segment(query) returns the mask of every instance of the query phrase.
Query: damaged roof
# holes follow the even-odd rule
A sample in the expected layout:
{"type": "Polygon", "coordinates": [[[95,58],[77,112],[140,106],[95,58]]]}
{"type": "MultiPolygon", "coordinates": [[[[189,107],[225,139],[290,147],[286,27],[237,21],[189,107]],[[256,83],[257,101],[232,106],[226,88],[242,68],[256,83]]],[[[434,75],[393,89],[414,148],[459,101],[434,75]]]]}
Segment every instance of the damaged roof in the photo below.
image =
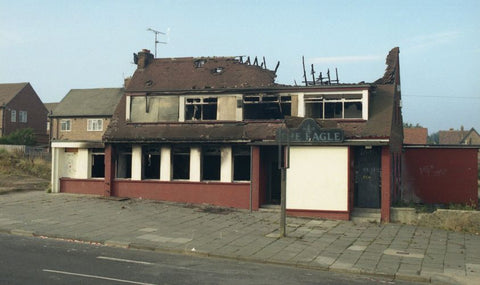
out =
{"type": "Polygon", "coordinates": [[[274,81],[276,76],[274,72],[256,65],[251,65],[240,62],[236,57],[201,57],[199,58],[189,57],[183,58],[164,58],[150,59],[142,69],[139,65],[127,86],[126,91],[159,91],[209,89],[215,89],[260,87],[270,87],[275,85],[274,81]]]}
{"type": "MultiPolygon", "coordinates": [[[[285,127],[294,128],[298,127],[305,118],[301,117],[288,117],[284,121],[280,120],[268,122],[262,121],[217,122],[201,123],[192,122],[186,123],[127,123],[125,119],[126,98],[121,99],[114,116],[104,136],[105,142],[216,142],[239,141],[275,141],[276,129],[285,127]]],[[[394,85],[374,85],[370,99],[369,121],[327,120],[315,119],[321,128],[336,128],[344,130],[345,139],[380,139],[389,138],[391,133],[393,102],[394,85]]],[[[292,91],[296,88],[292,87],[292,91]]]]}
{"type": "Polygon", "coordinates": [[[69,92],[54,109],[51,117],[70,117],[93,116],[112,116],[118,103],[122,97],[124,92],[124,88],[97,88],[93,89],[71,89],[69,92]]]}

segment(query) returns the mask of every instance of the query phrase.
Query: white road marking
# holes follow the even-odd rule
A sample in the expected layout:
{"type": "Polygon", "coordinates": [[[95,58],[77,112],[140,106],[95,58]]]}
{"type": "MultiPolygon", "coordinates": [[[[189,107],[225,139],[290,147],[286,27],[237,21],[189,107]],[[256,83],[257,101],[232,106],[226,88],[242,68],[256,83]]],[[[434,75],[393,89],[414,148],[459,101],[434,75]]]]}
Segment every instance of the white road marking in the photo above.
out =
{"type": "Polygon", "coordinates": [[[98,256],[97,259],[101,259],[113,261],[125,262],[129,263],[133,263],[147,265],[152,265],[152,263],[144,261],[131,260],[127,259],[123,259],[110,257],[102,256],[98,256]]]}
{"type": "Polygon", "coordinates": [[[148,285],[153,285],[155,284],[149,283],[139,282],[127,280],[120,279],[107,277],[101,276],[84,274],[71,272],[53,270],[45,269],[41,271],[47,272],[60,274],[76,276],[82,277],[93,278],[97,279],[113,281],[127,283],[131,284],[148,285]]]}

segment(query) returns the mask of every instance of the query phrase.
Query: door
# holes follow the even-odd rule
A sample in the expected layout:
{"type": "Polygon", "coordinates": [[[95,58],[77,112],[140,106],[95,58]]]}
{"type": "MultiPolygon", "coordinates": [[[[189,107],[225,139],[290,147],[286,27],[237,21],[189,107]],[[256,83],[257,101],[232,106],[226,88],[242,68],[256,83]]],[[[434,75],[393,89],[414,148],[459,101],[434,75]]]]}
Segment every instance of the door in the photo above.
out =
{"type": "Polygon", "coordinates": [[[369,149],[362,147],[357,147],[354,152],[355,177],[354,194],[354,206],[361,208],[380,208],[381,200],[381,147],[373,147],[369,149]]]}

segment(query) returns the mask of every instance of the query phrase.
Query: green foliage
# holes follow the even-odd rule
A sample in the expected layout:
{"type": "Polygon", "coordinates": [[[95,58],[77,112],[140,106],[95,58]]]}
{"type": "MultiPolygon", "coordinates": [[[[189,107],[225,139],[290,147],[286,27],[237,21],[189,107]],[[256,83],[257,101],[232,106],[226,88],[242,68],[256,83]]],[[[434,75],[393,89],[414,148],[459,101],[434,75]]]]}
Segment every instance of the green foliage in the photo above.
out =
{"type": "Polygon", "coordinates": [[[35,159],[30,159],[23,157],[23,155],[19,153],[9,153],[4,150],[0,150],[0,173],[10,175],[18,175],[22,176],[27,175],[46,179],[50,179],[51,173],[51,166],[50,162],[44,160],[39,158],[35,159]]]}
{"type": "Polygon", "coordinates": [[[6,136],[0,138],[0,144],[17,145],[35,145],[36,143],[35,135],[33,129],[29,128],[24,128],[26,129],[20,129],[6,136]]]}
{"type": "Polygon", "coordinates": [[[406,128],[423,128],[423,126],[422,126],[418,123],[417,122],[414,126],[412,123],[405,122],[404,124],[403,122],[403,127],[406,128]]]}
{"type": "Polygon", "coordinates": [[[430,144],[439,144],[439,133],[437,130],[437,132],[430,134],[427,138],[427,143],[430,144]]]}

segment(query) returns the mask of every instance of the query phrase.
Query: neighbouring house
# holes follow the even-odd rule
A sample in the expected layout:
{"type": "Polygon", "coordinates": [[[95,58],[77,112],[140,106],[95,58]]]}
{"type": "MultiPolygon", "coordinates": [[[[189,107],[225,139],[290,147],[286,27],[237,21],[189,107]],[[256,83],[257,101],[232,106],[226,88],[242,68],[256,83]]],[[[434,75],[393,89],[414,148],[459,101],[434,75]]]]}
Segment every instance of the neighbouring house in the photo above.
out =
{"type": "Polygon", "coordinates": [[[452,128],[447,131],[439,131],[439,144],[444,145],[460,144],[465,145],[480,145],[480,135],[473,127],[469,130],[465,130],[462,125],[460,130],[455,130],[452,128]]]}
{"type": "Polygon", "coordinates": [[[51,139],[50,134],[51,126],[51,122],[50,115],[52,115],[55,108],[59,103],[57,102],[55,103],[44,103],[44,105],[48,112],[47,121],[47,129],[46,127],[47,134],[49,137],[49,139],[51,139]]]}
{"type": "Polygon", "coordinates": [[[428,130],[427,128],[415,127],[411,127],[413,128],[404,128],[404,144],[427,144],[428,130]]]}
{"type": "Polygon", "coordinates": [[[123,88],[99,88],[95,89],[72,89],[61,101],[55,108],[50,116],[51,124],[50,132],[52,153],[52,184],[53,192],[60,188],[59,181],[59,177],[74,178],[80,181],[83,179],[103,179],[104,175],[104,145],[102,141],[102,137],[107,127],[110,123],[112,115],[120,99],[123,95],[123,88]]]}
{"type": "MultiPolygon", "coordinates": [[[[403,136],[401,104],[399,49],[394,47],[387,56],[387,67],[383,77],[373,83],[346,84],[318,79],[316,83],[308,83],[304,86],[288,86],[275,83],[276,72],[239,57],[157,58],[147,50],[143,50],[133,57],[137,67],[120,100],[101,142],[91,147],[80,143],[85,134],[72,138],[76,143],[65,143],[66,135],[60,131],[70,129],[73,136],[75,124],[71,119],[69,125],[57,117],[63,100],[54,112],[55,122],[62,125],[54,141],[52,185],[53,192],[87,193],[109,196],[132,197],[192,203],[201,203],[255,210],[263,206],[280,203],[281,167],[288,167],[286,174],[286,205],[288,215],[323,217],[348,220],[354,208],[378,208],[383,221],[390,221],[390,205],[396,198],[400,188],[400,167],[403,136]],[[98,149],[105,157],[104,179],[93,179],[89,176],[90,166],[86,159],[98,149]],[[70,167],[76,167],[75,174],[64,169],[65,162],[70,167]]],[[[70,105],[62,115],[71,118],[74,111],[86,110],[78,105],[70,105]]]]}
{"type": "Polygon", "coordinates": [[[8,135],[17,130],[29,128],[33,129],[38,144],[48,143],[48,137],[46,134],[47,110],[39,97],[29,82],[24,83],[6,83],[0,84],[0,137],[8,135]]]}

